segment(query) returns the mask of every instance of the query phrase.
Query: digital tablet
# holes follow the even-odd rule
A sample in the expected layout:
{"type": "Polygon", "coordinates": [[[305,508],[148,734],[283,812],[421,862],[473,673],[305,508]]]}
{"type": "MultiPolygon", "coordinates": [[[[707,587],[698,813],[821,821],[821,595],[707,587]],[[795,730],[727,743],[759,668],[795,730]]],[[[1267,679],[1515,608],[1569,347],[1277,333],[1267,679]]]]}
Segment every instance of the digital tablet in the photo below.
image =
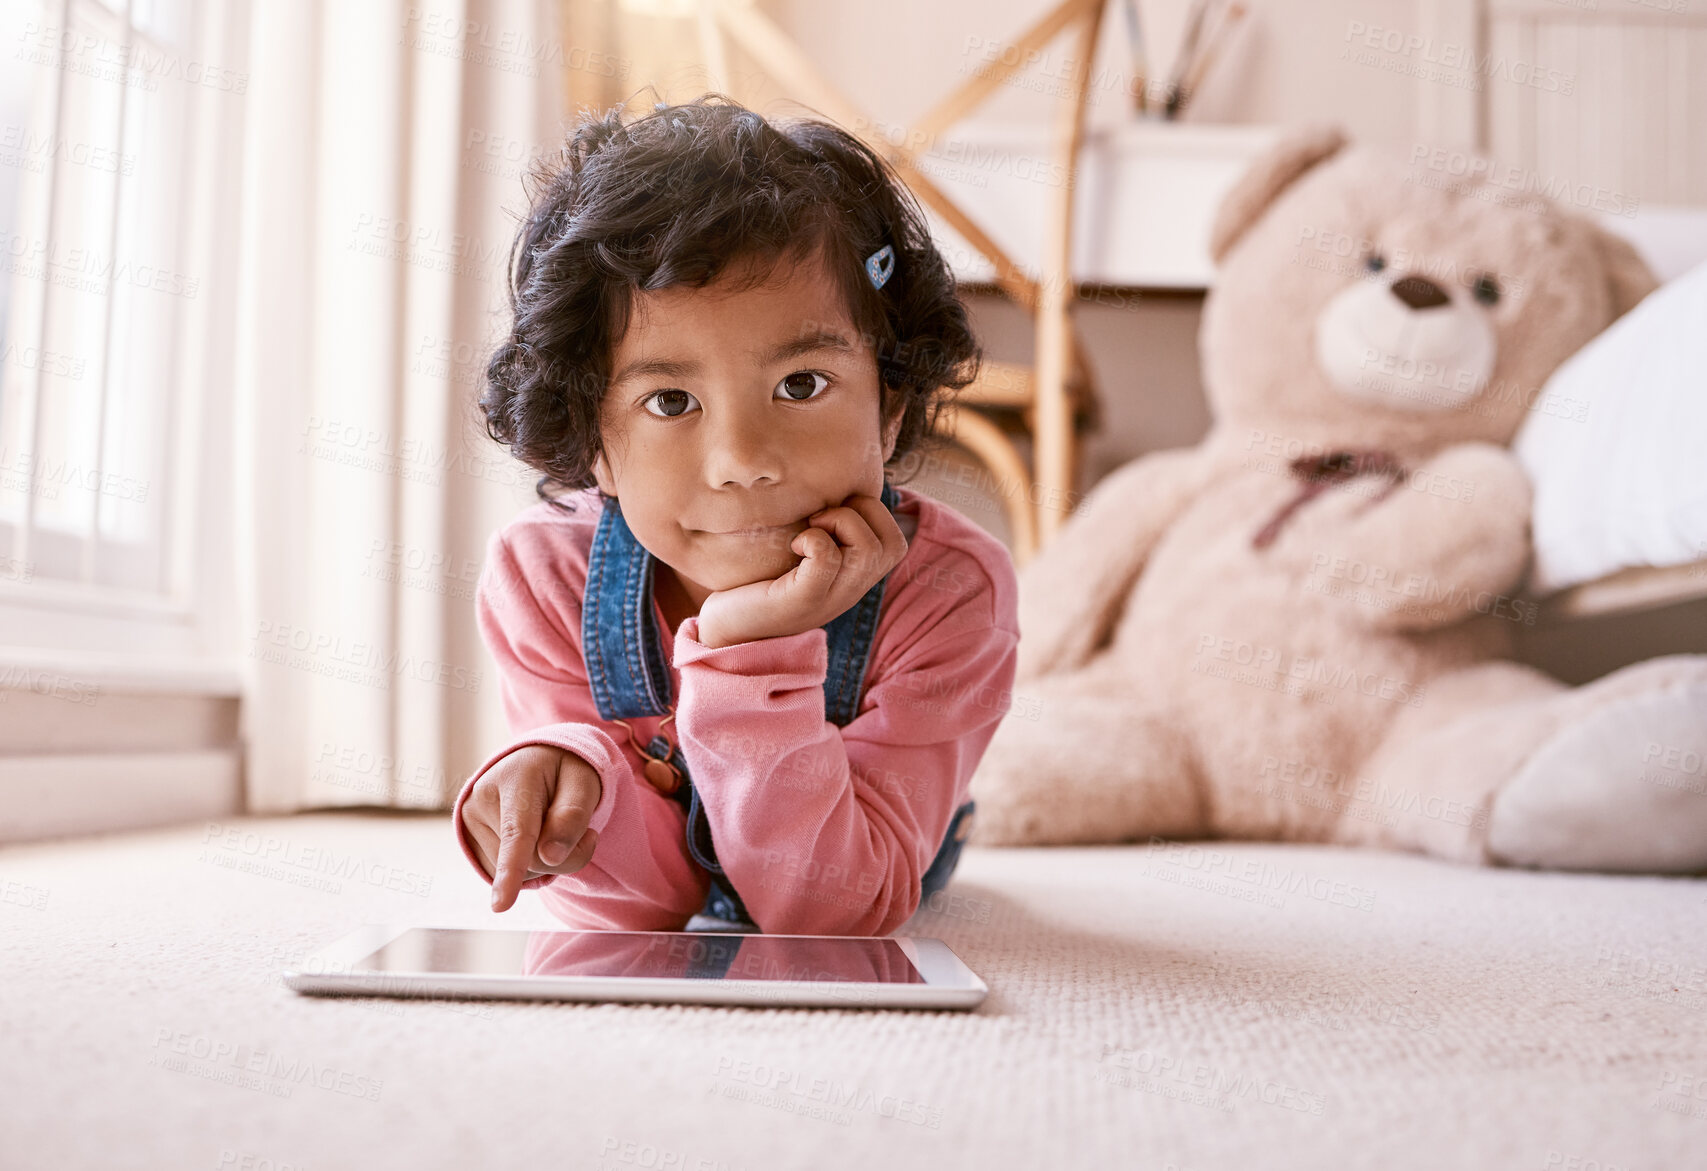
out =
{"type": "Polygon", "coordinates": [[[364,925],[282,972],[285,984],[303,994],[377,996],[536,999],[828,1007],[971,1009],[984,1000],[988,987],[940,939],[913,937],[859,937],[698,932],[540,931],[414,926],[385,923],[364,925]]]}

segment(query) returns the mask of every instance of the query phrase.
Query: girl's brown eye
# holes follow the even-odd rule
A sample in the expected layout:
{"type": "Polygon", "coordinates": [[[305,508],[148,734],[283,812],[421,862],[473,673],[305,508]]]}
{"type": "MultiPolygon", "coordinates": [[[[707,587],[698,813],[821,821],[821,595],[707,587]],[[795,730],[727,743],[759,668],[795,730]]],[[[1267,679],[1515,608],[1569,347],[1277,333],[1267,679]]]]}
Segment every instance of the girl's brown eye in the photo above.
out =
{"type": "Polygon", "coordinates": [[[809,401],[818,390],[820,382],[827,387],[828,383],[823,375],[808,371],[797,371],[787,376],[779,383],[779,387],[791,401],[809,401]]]}
{"type": "Polygon", "coordinates": [[[687,392],[677,389],[670,389],[654,393],[647,401],[646,407],[649,413],[661,414],[665,417],[676,417],[688,409],[687,403],[682,403],[679,410],[667,409],[656,411],[652,409],[653,404],[660,404],[667,401],[672,403],[680,401],[676,396],[689,400],[693,397],[687,392]]]}

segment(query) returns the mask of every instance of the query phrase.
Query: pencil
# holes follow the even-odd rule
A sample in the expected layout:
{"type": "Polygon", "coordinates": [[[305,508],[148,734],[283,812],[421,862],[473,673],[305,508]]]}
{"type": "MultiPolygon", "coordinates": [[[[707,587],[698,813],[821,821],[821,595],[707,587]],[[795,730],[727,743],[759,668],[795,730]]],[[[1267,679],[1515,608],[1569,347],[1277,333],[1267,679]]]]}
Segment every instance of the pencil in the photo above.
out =
{"type": "Polygon", "coordinates": [[[1246,7],[1241,3],[1234,2],[1227,9],[1224,18],[1217,26],[1206,44],[1204,51],[1185,80],[1180,102],[1181,107],[1192,98],[1211,67],[1221,54],[1230,40],[1233,30],[1246,14],[1246,7]]]}
{"type": "Polygon", "coordinates": [[[1140,0],[1125,0],[1125,13],[1134,85],[1133,98],[1135,110],[1141,113],[1147,111],[1146,78],[1147,67],[1138,4],[1140,0]]]}
{"type": "Polygon", "coordinates": [[[1197,50],[1197,45],[1211,0],[1194,0],[1188,16],[1186,29],[1171,66],[1165,97],[1165,117],[1172,118],[1179,108],[1181,83],[1184,75],[1197,50]]]}

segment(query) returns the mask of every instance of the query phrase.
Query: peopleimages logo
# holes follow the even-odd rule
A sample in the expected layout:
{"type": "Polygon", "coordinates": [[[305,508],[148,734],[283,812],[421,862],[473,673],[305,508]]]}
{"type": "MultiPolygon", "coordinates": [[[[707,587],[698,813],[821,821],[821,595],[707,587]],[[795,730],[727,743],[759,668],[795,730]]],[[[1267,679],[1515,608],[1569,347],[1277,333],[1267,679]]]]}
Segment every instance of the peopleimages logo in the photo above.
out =
{"type": "Polygon", "coordinates": [[[276,874],[312,875],[319,878],[353,881],[407,895],[426,898],[431,892],[433,876],[390,864],[382,860],[341,853],[333,847],[298,842],[234,825],[208,822],[205,827],[201,860],[224,866],[247,859],[264,867],[277,867],[276,874]]]}
{"type": "Polygon", "coordinates": [[[372,641],[349,640],[340,634],[261,619],[252,638],[249,657],[260,662],[302,670],[340,680],[388,690],[393,678],[413,680],[475,693],[480,690],[482,671],[397,649],[387,650],[372,641]]]}
{"type": "Polygon", "coordinates": [[[9,123],[0,128],[0,165],[18,166],[39,174],[45,163],[61,160],[96,171],[131,176],[135,170],[135,156],[121,153],[106,145],[71,139],[59,134],[46,134],[18,123],[9,123]]]}
{"type": "Polygon", "coordinates": [[[1505,82],[1571,97],[1575,90],[1575,76],[1503,54],[1478,54],[1471,46],[1350,20],[1342,59],[1478,91],[1484,78],[1492,77],[1505,82]],[[1387,54],[1384,60],[1375,53],[1387,54]]]}
{"type": "Polygon", "coordinates": [[[1485,185],[1522,197],[1538,197],[1575,207],[1628,218],[1636,215],[1641,202],[1635,196],[1581,182],[1574,183],[1558,177],[1546,177],[1529,168],[1499,163],[1492,159],[1456,150],[1419,144],[1412,147],[1413,180],[1419,184],[1486,199],[1481,189],[1485,185]],[[1420,168],[1426,168],[1433,176],[1423,174],[1420,168]]]}
{"type": "Polygon", "coordinates": [[[157,1029],[150,1064],[288,1098],[296,1085],[305,1085],[367,1101],[379,1101],[384,1080],[321,1064],[310,1059],[292,1056],[248,1042],[234,1042],[162,1027],[157,1029]]]}
{"type": "Polygon", "coordinates": [[[1394,826],[1397,814],[1421,817],[1450,824],[1480,828],[1486,825],[1488,813],[1479,803],[1462,801],[1391,785],[1373,778],[1350,775],[1290,758],[1286,759],[1265,755],[1259,777],[1266,785],[1258,790],[1265,794],[1394,826]],[[1333,797],[1345,798],[1334,802],[1333,797]]]}
{"type": "MultiPolygon", "coordinates": [[[[1144,1079],[1132,1087],[1170,1096],[1169,1088],[1188,1089],[1202,1096],[1200,1103],[1227,1111],[1236,1102],[1253,1101],[1316,1116],[1326,1113],[1327,1100],[1322,1094],[1275,1079],[1256,1077],[1242,1071],[1230,1071],[1218,1066],[1148,1049],[1125,1049],[1105,1044],[1098,1066],[1144,1079]]],[[[1122,1084],[1133,1084],[1129,1075],[1122,1084]]],[[[1102,1080],[1120,1080],[1105,1076],[1102,1080]]]]}
{"type": "Polygon", "coordinates": [[[1422,706],[1426,685],[1342,663],[1333,663],[1313,656],[1291,653],[1277,647],[1205,633],[1198,638],[1192,672],[1227,678],[1272,690],[1284,690],[1315,701],[1338,692],[1352,692],[1408,706],[1422,706]],[[1316,690],[1300,692],[1289,684],[1309,685],[1316,690]],[[1248,668],[1241,674],[1234,667],[1248,668]]]}
{"type": "Polygon", "coordinates": [[[1225,851],[1210,849],[1151,836],[1146,853],[1152,864],[1147,872],[1168,881],[1167,873],[1156,870],[1157,865],[1171,867],[1177,872],[1191,872],[1209,879],[1220,879],[1245,885],[1251,890],[1280,895],[1296,894],[1329,904],[1365,911],[1373,910],[1376,895],[1372,889],[1301,870],[1277,866],[1258,857],[1242,857],[1225,851]]]}
{"type": "Polygon", "coordinates": [[[782,1067],[724,1056],[717,1061],[717,1077],[778,1097],[777,1106],[786,1103],[812,1103],[834,1111],[869,1111],[882,1117],[940,1130],[943,1107],[927,1105],[895,1094],[883,1094],[823,1077],[807,1078],[800,1073],[782,1067]]]}
{"type": "Polygon", "coordinates": [[[25,21],[19,38],[22,44],[15,56],[34,64],[47,65],[100,80],[116,81],[154,93],[162,78],[187,85],[241,95],[246,93],[250,74],[198,60],[154,45],[147,37],[118,42],[81,30],[25,21]]]}

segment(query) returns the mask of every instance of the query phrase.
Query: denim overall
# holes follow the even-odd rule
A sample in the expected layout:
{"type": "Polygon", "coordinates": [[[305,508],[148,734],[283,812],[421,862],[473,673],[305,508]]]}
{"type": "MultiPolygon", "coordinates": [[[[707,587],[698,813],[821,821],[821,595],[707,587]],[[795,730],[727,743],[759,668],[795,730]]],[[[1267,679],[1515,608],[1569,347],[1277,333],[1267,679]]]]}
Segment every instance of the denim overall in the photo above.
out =
{"type": "MultiPolygon", "coordinates": [[[[654,557],[634,537],[615,498],[606,498],[591,547],[583,605],[583,652],[593,697],[602,717],[613,720],[664,715],[673,702],[669,664],[665,661],[653,593],[654,557]]],[[[681,803],[687,815],[686,846],[690,857],[712,876],[707,900],[696,921],[719,931],[759,931],[718,862],[710,823],[679,746],[660,734],[653,737],[643,755],[669,761],[683,779],[671,797],[681,803]]],[[[877,582],[857,604],[827,624],[828,669],[824,685],[826,718],[845,727],[858,713],[866,668],[888,576],[877,582]]],[[[921,879],[921,903],[945,885],[957,863],[975,803],[968,801],[957,809],[936,857],[921,879]]],[[[897,491],[885,482],[881,500],[893,512],[900,500],[897,491]]]]}

